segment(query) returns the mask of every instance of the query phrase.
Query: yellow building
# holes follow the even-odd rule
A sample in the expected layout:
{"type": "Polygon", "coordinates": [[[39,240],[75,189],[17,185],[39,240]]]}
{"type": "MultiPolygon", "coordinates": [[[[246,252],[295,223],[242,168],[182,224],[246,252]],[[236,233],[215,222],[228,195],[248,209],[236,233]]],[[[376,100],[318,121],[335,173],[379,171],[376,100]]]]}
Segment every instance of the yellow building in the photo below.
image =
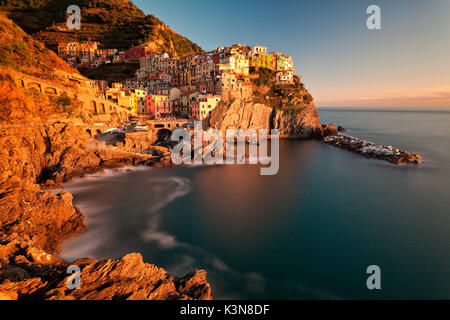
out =
{"type": "Polygon", "coordinates": [[[146,100],[147,92],[144,90],[135,89],[134,92],[135,93],[138,107],[138,113],[141,114],[145,114],[146,110],[146,100]]]}
{"type": "Polygon", "coordinates": [[[117,104],[124,107],[129,109],[133,114],[137,114],[138,112],[138,99],[135,93],[134,92],[124,91],[120,91],[117,100],[117,104]]]}
{"type": "Polygon", "coordinates": [[[217,106],[221,99],[221,96],[217,95],[209,95],[205,96],[199,96],[197,100],[198,100],[198,115],[197,113],[198,119],[196,116],[195,118],[202,121],[207,118],[210,114],[217,106]]]}
{"type": "Polygon", "coordinates": [[[277,69],[276,68],[276,58],[274,55],[270,54],[255,54],[257,55],[253,55],[250,59],[250,67],[259,68],[267,68],[273,70],[277,69]]]}
{"type": "Polygon", "coordinates": [[[247,56],[240,54],[235,54],[229,57],[229,63],[231,70],[232,70],[237,74],[241,74],[248,75],[249,73],[249,68],[250,64],[248,59],[247,56]]]}

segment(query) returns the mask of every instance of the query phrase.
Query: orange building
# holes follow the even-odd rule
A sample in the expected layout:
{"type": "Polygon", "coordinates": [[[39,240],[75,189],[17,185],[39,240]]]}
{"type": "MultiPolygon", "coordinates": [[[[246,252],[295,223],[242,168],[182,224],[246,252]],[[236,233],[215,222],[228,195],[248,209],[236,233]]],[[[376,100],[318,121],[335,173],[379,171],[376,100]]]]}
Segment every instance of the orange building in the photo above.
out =
{"type": "Polygon", "coordinates": [[[267,68],[272,70],[276,70],[276,58],[274,55],[270,54],[254,54],[250,59],[250,67],[259,68],[267,68]]]}

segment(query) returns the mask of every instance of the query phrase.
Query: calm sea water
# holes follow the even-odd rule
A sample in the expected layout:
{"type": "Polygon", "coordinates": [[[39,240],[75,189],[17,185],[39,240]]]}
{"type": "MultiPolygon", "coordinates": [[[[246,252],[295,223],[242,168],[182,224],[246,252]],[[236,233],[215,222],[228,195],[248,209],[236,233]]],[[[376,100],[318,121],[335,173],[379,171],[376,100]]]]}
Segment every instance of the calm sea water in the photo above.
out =
{"type": "Polygon", "coordinates": [[[369,159],[316,141],[281,141],[280,174],[268,177],[260,176],[258,166],[246,166],[151,168],[138,168],[103,174],[70,183],[64,188],[74,194],[76,205],[80,206],[87,218],[88,231],[67,242],[63,248],[62,256],[70,259],[85,256],[100,258],[117,258],[131,252],[141,252],[145,261],[163,267],[176,275],[183,275],[196,268],[206,270],[216,299],[430,299],[450,299],[450,109],[427,111],[416,109],[388,110],[320,109],[322,123],[335,123],[350,129],[348,134],[422,154],[426,161],[421,167],[399,167],[381,161],[369,159]],[[366,267],[377,264],[381,269],[381,290],[369,291],[366,286],[366,267]]]}

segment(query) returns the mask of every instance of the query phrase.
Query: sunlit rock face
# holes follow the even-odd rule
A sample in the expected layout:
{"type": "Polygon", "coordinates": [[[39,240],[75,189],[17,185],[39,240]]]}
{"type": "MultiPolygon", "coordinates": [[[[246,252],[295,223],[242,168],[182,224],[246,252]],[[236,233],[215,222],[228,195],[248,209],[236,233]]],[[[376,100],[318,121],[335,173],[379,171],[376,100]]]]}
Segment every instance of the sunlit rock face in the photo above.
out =
{"type": "Polygon", "coordinates": [[[229,129],[268,129],[266,130],[275,129],[279,130],[280,136],[286,138],[310,138],[322,135],[322,127],[320,123],[318,111],[314,103],[298,106],[298,112],[293,112],[276,109],[263,104],[250,101],[245,101],[238,99],[221,102],[212,112],[209,121],[209,126],[222,131],[229,129]]]}

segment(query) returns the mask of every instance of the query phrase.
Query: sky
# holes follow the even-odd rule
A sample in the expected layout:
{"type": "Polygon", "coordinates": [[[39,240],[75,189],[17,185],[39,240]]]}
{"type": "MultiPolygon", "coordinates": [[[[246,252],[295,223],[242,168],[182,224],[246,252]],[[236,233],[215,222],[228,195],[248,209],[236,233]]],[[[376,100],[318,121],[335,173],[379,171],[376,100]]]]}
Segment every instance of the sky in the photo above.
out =
{"type": "Polygon", "coordinates": [[[280,51],[293,57],[297,74],[302,77],[302,81],[311,93],[319,107],[373,107],[384,106],[401,107],[405,106],[416,107],[450,106],[450,0],[308,0],[270,0],[229,0],[225,1],[211,0],[132,0],[135,4],[147,14],[153,14],[173,29],[208,51],[216,47],[239,43],[247,45],[265,45],[272,51],[280,51]],[[369,16],[366,12],[368,5],[378,5],[381,10],[381,30],[368,30],[366,23],[369,16]]]}

